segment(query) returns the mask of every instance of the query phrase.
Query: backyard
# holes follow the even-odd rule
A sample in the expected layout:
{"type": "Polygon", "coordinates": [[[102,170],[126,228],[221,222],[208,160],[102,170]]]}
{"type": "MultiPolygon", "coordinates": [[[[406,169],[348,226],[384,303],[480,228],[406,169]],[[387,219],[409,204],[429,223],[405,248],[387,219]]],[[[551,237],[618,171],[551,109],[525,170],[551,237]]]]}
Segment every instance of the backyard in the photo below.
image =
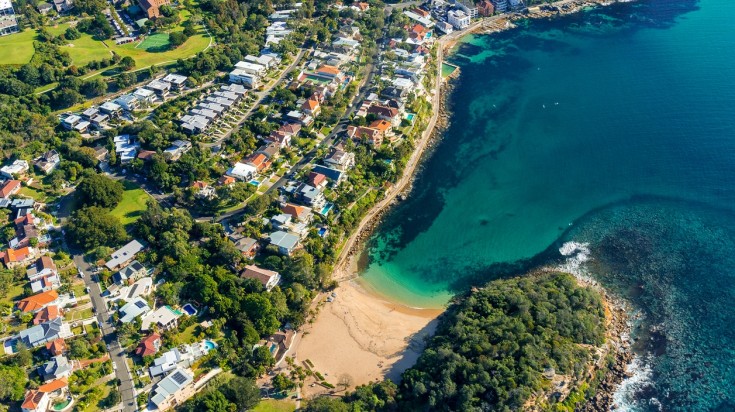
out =
{"type": "Polygon", "coordinates": [[[149,198],[149,195],[142,189],[132,183],[126,181],[124,182],[125,190],[121,201],[110,213],[120,219],[123,225],[127,225],[136,221],[147,207],[146,202],[149,198]]]}

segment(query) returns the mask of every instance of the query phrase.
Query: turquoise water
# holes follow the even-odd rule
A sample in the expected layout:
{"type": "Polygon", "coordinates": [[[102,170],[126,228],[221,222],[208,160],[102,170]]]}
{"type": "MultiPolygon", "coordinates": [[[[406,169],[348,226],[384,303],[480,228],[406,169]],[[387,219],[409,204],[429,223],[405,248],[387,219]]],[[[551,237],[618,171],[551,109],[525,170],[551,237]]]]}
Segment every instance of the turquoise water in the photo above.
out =
{"type": "Polygon", "coordinates": [[[362,282],[375,291],[414,307],[438,307],[471,285],[559,260],[558,247],[565,241],[589,242],[593,259],[588,269],[604,283],[629,298],[646,316],[636,333],[641,367],[647,374],[640,385],[629,385],[619,398],[624,410],[735,410],[735,406],[723,402],[735,399],[733,358],[735,338],[723,325],[734,324],[735,310],[729,308],[735,289],[730,273],[735,253],[735,59],[735,2],[728,0],[651,0],[602,8],[550,21],[529,21],[514,30],[489,36],[468,37],[450,60],[462,68],[449,102],[453,111],[452,124],[418,176],[412,195],[388,215],[370,243],[362,282]]]}

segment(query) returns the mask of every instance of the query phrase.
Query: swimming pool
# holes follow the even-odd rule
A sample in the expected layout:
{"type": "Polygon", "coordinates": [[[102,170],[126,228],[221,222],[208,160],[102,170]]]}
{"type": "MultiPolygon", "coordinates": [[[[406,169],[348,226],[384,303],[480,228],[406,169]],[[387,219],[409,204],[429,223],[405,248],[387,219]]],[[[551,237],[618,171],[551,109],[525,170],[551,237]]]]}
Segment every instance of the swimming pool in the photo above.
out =
{"type": "Polygon", "coordinates": [[[261,182],[257,180],[254,179],[254,180],[249,181],[248,183],[256,187],[260,187],[259,186],[261,182]]]}
{"type": "Polygon", "coordinates": [[[183,309],[188,315],[193,316],[197,313],[197,310],[189,303],[188,303],[183,306],[183,309]]]}
{"type": "Polygon", "coordinates": [[[326,216],[333,207],[334,206],[332,203],[328,203],[321,209],[322,210],[318,213],[324,216],[326,216]]]}
{"type": "Polygon", "coordinates": [[[204,343],[204,345],[207,351],[209,351],[216,348],[217,346],[218,345],[214,342],[209,340],[205,340],[204,343]]]}
{"type": "Polygon", "coordinates": [[[412,123],[413,123],[415,116],[415,114],[413,113],[408,113],[407,115],[406,113],[405,119],[412,123]]]}
{"type": "Polygon", "coordinates": [[[324,237],[326,234],[328,230],[327,228],[323,227],[318,229],[318,234],[320,237],[324,237]]]}

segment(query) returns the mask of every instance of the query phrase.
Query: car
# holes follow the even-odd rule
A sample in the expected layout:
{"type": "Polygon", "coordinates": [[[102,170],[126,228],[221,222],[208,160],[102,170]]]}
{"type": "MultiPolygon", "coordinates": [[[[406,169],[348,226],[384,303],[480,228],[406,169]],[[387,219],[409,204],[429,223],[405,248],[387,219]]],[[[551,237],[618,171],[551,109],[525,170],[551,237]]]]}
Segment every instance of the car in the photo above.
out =
{"type": "Polygon", "coordinates": [[[117,364],[113,362],[113,370],[116,371],[117,369],[117,364]]]}

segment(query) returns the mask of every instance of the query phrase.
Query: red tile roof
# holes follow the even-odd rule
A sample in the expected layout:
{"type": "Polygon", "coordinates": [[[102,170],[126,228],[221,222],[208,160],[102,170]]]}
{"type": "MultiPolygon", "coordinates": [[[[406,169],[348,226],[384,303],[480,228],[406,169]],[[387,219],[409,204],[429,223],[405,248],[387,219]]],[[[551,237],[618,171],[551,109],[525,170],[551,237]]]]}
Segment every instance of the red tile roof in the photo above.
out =
{"type": "Polygon", "coordinates": [[[68,381],[66,377],[57,379],[40,386],[39,386],[38,390],[41,392],[50,393],[66,387],[68,386],[68,381]]]}
{"type": "Polygon", "coordinates": [[[35,390],[29,390],[25,397],[24,401],[21,406],[22,409],[26,409],[33,410],[37,408],[40,404],[43,398],[46,394],[42,392],[35,390]]]}
{"type": "Polygon", "coordinates": [[[46,343],[46,349],[50,351],[52,355],[56,356],[61,354],[67,350],[67,346],[62,338],[58,338],[54,340],[46,343]]]}
{"type": "Polygon", "coordinates": [[[376,120],[369,125],[370,128],[373,128],[378,130],[382,133],[384,133],[391,128],[391,123],[384,120],[376,120]]]}
{"type": "Polygon", "coordinates": [[[302,109],[306,110],[307,109],[312,111],[316,110],[319,106],[319,102],[310,98],[311,99],[306,100],[302,106],[302,109]]]}
{"type": "Polygon", "coordinates": [[[301,215],[308,210],[306,208],[302,206],[298,206],[293,204],[287,203],[280,209],[283,213],[291,215],[294,219],[299,219],[303,216],[301,215]]]}
{"type": "Polygon", "coordinates": [[[4,257],[4,261],[6,265],[10,263],[20,262],[26,259],[31,253],[31,249],[28,247],[22,247],[24,248],[15,249],[9,248],[5,253],[4,257]]]}
{"type": "Polygon", "coordinates": [[[20,189],[21,185],[21,182],[17,180],[9,180],[11,181],[6,182],[0,190],[0,198],[6,198],[20,189]]]}
{"type": "Polygon", "coordinates": [[[156,346],[156,341],[160,339],[160,335],[156,333],[153,333],[142,340],[139,345],[136,349],[135,353],[140,356],[147,356],[155,354],[158,350],[156,346]]]}
{"type": "Polygon", "coordinates": [[[58,298],[58,292],[54,290],[43,292],[26,298],[19,301],[16,306],[23,312],[33,312],[38,311],[58,298]]]}
{"type": "Polygon", "coordinates": [[[337,75],[341,73],[339,69],[333,66],[325,65],[322,66],[317,69],[318,74],[319,73],[326,73],[334,75],[337,75]]]}
{"type": "Polygon", "coordinates": [[[33,320],[33,324],[36,325],[47,322],[52,320],[63,316],[63,312],[58,306],[54,305],[49,305],[37,312],[33,320]]]}
{"type": "Polygon", "coordinates": [[[311,172],[308,179],[310,184],[315,187],[325,182],[326,182],[327,179],[325,175],[320,173],[315,172],[311,172]]]}
{"type": "Polygon", "coordinates": [[[192,186],[194,188],[199,189],[203,189],[209,186],[206,182],[200,181],[195,181],[192,186]]]}

